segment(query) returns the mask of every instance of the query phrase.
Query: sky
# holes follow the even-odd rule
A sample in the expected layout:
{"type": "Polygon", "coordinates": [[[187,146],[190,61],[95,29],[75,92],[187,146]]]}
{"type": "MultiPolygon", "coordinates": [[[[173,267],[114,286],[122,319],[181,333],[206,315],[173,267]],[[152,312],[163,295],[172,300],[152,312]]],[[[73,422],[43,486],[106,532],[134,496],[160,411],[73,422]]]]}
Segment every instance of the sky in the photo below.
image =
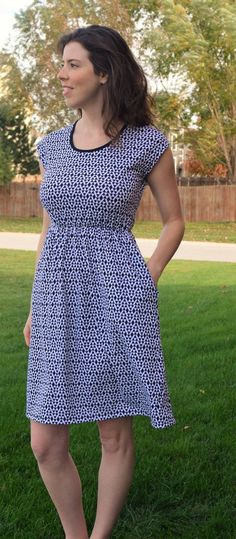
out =
{"type": "MultiPolygon", "coordinates": [[[[32,3],[32,0],[0,0],[0,19],[1,23],[0,40],[0,48],[7,43],[11,34],[12,39],[12,28],[14,21],[14,14],[27,7],[32,3]]],[[[14,34],[13,37],[14,40],[14,34]]]]}

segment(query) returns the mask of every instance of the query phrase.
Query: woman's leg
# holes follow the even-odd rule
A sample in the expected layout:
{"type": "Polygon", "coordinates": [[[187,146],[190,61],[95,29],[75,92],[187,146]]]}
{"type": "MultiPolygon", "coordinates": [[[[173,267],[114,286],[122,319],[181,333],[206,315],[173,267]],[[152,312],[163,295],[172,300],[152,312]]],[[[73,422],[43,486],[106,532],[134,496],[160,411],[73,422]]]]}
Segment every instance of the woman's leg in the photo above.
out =
{"type": "Polygon", "coordinates": [[[132,417],[125,417],[123,418],[112,419],[97,422],[99,429],[102,451],[102,455],[98,478],[98,492],[96,517],[93,530],[90,539],[109,539],[113,528],[117,520],[129,490],[133,474],[135,457],[132,427],[132,417]]]}
{"type": "Polygon", "coordinates": [[[68,425],[60,425],[42,424],[31,420],[31,447],[36,458],[41,476],[59,515],[65,534],[66,539],[88,539],[88,533],[82,505],[82,491],[80,478],[77,469],[69,452],[69,430],[68,425]]]}

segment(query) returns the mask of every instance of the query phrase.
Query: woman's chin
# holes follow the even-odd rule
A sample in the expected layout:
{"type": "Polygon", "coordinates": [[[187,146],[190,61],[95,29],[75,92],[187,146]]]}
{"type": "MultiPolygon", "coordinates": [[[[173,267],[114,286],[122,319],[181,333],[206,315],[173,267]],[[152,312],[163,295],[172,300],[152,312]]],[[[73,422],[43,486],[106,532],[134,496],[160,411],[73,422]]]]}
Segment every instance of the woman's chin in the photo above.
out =
{"type": "Polygon", "coordinates": [[[71,108],[76,110],[80,108],[81,108],[82,105],[81,102],[76,102],[71,99],[68,98],[64,101],[66,101],[67,105],[71,108]]]}

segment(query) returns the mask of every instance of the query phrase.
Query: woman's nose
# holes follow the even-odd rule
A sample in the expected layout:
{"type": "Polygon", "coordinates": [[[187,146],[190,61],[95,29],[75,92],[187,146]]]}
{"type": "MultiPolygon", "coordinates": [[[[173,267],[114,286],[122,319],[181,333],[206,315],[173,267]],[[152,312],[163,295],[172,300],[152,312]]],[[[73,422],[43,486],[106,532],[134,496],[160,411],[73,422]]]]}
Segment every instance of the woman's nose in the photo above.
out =
{"type": "Polygon", "coordinates": [[[62,77],[63,79],[63,74],[61,68],[57,74],[57,78],[60,80],[62,77]]]}
{"type": "Polygon", "coordinates": [[[57,74],[57,78],[59,79],[63,79],[67,78],[66,75],[67,74],[63,71],[64,67],[63,65],[59,70],[57,74]]]}

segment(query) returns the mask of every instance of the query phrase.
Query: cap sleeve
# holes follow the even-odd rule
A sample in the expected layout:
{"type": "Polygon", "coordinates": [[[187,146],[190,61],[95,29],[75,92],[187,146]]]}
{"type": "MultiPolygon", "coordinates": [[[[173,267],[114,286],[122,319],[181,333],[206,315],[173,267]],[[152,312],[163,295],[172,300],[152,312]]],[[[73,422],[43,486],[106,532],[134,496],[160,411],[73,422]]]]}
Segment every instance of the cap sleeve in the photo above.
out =
{"type": "Polygon", "coordinates": [[[36,145],[36,150],[37,148],[38,155],[45,169],[46,169],[47,165],[46,152],[46,141],[44,136],[36,145]]]}
{"type": "Polygon", "coordinates": [[[164,133],[154,127],[149,131],[148,136],[147,150],[146,150],[145,154],[144,167],[144,171],[145,181],[147,181],[147,176],[159,160],[162,155],[167,148],[170,147],[170,143],[164,133]]]}

